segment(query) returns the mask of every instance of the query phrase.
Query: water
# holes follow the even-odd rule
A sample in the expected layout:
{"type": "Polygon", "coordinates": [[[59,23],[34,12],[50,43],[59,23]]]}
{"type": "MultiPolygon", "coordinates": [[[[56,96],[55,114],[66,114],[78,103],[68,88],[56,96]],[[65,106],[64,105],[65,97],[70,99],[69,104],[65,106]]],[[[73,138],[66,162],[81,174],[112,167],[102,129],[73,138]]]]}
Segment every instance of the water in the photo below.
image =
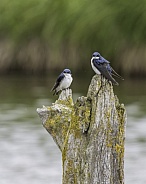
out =
{"type": "MultiPolygon", "coordinates": [[[[8,77],[1,77],[0,82],[1,86],[0,95],[0,159],[0,184],[47,184],[61,184],[62,170],[61,153],[50,136],[42,126],[39,118],[36,112],[36,108],[45,105],[50,105],[57,98],[52,96],[50,91],[55,79],[53,76],[35,78],[35,77],[10,76],[8,77]]],[[[131,81],[125,80],[119,87],[115,87],[115,92],[119,97],[121,102],[125,103],[128,115],[128,120],[126,134],[125,167],[125,184],[145,184],[146,182],[146,140],[146,85],[144,81],[131,81]]],[[[87,76],[84,80],[78,76],[74,80],[72,87],[74,94],[74,99],[82,95],[86,96],[87,89],[91,79],[91,76],[87,76]]]]}

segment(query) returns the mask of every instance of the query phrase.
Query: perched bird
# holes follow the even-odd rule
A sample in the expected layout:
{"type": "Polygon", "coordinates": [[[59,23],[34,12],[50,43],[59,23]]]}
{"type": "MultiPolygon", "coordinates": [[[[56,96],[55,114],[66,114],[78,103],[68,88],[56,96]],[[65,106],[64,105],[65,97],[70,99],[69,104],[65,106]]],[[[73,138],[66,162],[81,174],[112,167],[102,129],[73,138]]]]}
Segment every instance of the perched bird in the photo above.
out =
{"type": "Polygon", "coordinates": [[[71,71],[68,69],[64,69],[63,71],[58,77],[52,89],[50,90],[55,92],[52,94],[55,95],[56,94],[57,96],[60,90],[61,92],[61,90],[69,88],[71,84],[73,79],[72,76],[71,71]]]}
{"type": "Polygon", "coordinates": [[[120,75],[116,73],[112,67],[110,66],[110,62],[108,61],[99,54],[101,53],[95,52],[92,54],[91,63],[92,68],[96,74],[100,74],[104,76],[107,79],[113,83],[111,84],[118,85],[119,85],[117,81],[111,76],[113,76],[117,77],[123,80],[124,80],[120,75]]]}

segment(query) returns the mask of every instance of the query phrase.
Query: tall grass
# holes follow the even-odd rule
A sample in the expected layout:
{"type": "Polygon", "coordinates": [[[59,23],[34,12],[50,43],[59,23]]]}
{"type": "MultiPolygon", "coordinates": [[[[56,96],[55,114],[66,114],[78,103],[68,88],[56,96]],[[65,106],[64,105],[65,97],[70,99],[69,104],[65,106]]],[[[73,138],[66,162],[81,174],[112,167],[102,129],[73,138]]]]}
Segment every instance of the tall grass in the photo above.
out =
{"type": "Polygon", "coordinates": [[[58,1],[48,0],[23,0],[1,0],[0,13],[0,52],[2,56],[0,60],[0,71],[6,71],[15,68],[34,72],[62,68],[67,66],[76,69],[84,68],[88,69],[92,52],[96,50],[100,52],[104,56],[111,61],[114,66],[127,74],[135,72],[136,73],[146,73],[146,56],[145,51],[146,31],[146,0],[125,0],[121,1],[107,0],[102,1],[98,0],[88,1],[90,0],[79,0],[70,1],[62,0],[58,1]]]}

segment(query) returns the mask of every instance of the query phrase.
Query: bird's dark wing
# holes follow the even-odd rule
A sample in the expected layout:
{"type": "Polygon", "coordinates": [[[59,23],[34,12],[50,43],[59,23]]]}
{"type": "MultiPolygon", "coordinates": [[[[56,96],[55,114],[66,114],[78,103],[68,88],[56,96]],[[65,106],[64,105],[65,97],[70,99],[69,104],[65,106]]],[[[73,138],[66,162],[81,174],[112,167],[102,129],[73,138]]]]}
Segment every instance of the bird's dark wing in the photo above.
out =
{"type": "Polygon", "coordinates": [[[64,74],[62,72],[58,77],[52,89],[50,90],[52,91],[56,89],[59,85],[61,81],[64,77],[64,74]]]}
{"type": "Polygon", "coordinates": [[[116,72],[115,71],[111,66],[112,71],[112,75],[116,77],[122,79],[120,80],[124,80],[125,79],[116,72]]]}
{"type": "Polygon", "coordinates": [[[95,67],[99,70],[104,77],[111,81],[114,85],[118,85],[118,84],[114,78],[112,76],[109,70],[108,70],[110,66],[108,62],[100,62],[100,60],[93,60],[93,63],[95,67]]]}

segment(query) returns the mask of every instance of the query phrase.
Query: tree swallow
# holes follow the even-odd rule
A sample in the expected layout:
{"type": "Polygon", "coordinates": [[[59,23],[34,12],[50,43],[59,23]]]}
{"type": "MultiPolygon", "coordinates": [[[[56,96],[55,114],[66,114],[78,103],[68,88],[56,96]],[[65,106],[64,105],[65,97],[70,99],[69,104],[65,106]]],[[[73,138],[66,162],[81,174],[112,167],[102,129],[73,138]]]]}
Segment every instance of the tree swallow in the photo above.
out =
{"type": "Polygon", "coordinates": [[[110,66],[110,62],[108,61],[99,54],[101,53],[95,52],[92,54],[91,63],[92,69],[93,69],[95,73],[99,75],[100,74],[102,75],[107,79],[113,83],[111,84],[118,85],[119,85],[117,81],[111,76],[113,76],[117,77],[123,80],[124,80],[120,75],[116,73],[112,67],[110,66]]]}
{"type": "Polygon", "coordinates": [[[58,77],[52,89],[50,90],[55,92],[52,94],[55,95],[55,94],[58,95],[59,91],[69,88],[71,84],[73,79],[72,76],[71,71],[68,69],[64,69],[63,71],[58,77]]]}

